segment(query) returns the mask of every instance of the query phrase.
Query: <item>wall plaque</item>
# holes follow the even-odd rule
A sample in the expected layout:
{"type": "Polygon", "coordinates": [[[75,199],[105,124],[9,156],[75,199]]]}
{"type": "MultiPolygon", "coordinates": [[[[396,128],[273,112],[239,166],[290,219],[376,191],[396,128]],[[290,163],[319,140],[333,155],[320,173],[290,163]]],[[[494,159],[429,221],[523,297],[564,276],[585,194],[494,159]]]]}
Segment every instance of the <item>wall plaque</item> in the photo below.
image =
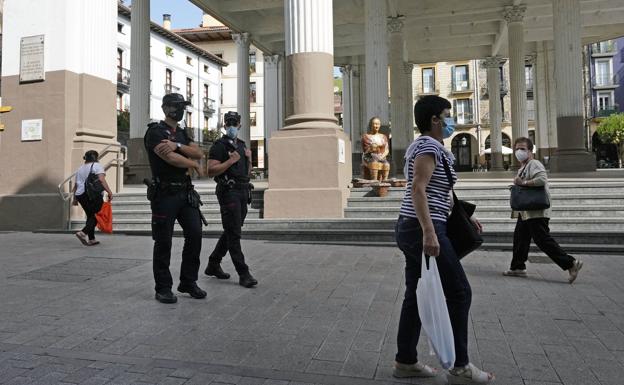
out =
{"type": "Polygon", "coordinates": [[[20,66],[19,79],[20,83],[33,82],[41,81],[45,80],[44,57],[44,35],[38,35],[21,38],[20,53],[20,66]]]}
{"type": "Polygon", "coordinates": [[[21,141],[37,141],[42,140],[42,125],[43,119],[31,119],[29,120],[22,120],[21,127],[21,141]]]}

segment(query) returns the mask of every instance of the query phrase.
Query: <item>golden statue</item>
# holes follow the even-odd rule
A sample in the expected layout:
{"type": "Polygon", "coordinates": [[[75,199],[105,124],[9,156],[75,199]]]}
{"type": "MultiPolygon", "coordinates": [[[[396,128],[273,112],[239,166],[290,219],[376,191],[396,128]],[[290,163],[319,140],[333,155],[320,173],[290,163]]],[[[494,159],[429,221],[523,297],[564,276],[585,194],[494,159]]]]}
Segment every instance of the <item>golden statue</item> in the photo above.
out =
{"type": "Polygon", "coordinates": [[[362,136],[362,148],[363,152],[362,161],[362,170],[363,178],[365,179],[382,181],[387,179],[390,171],[390,165],[386,158],[389,152],[389,144],[387,136],[379,132],[382,123],[378,117],[372,117],[368,124],[368,132],[362,136]]]}

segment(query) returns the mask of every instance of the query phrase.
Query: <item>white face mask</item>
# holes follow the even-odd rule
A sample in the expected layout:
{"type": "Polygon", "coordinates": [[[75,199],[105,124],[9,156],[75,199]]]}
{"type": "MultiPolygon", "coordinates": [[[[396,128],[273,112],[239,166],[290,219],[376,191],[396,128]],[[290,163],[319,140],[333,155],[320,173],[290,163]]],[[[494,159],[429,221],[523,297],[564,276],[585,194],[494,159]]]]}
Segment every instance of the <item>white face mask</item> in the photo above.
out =
{"type": "Polygon", "coordinates": [[[528,151],[519,149],[515,151],[515,155],[518,161],[522,162],[526,161],[529,157],[529,155],[528,151]]]}

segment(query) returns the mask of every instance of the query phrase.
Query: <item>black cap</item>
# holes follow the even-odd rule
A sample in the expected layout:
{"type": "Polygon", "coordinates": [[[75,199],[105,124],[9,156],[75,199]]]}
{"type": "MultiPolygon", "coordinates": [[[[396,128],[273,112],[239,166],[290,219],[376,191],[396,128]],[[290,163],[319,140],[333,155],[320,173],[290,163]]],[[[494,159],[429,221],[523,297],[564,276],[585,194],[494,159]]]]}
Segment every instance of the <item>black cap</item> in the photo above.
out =
{"type": "Polygon", "coordinates": [[[162,106],[169,105],[183,104],[184,105],[190,105],[191,103],[187,101],[186,102],[184,98],[181,94],[175,93],[169,93],[164,96],[162,100],[162,106]]]}
{"type": "Polygon", "coordinates": [[[237,112],[233,111],[228,111],[224,116],[224,122],[226,123],[229,121],[235,121],[237,125],[239,122],[240,124],[241,116],[237,112]]]}

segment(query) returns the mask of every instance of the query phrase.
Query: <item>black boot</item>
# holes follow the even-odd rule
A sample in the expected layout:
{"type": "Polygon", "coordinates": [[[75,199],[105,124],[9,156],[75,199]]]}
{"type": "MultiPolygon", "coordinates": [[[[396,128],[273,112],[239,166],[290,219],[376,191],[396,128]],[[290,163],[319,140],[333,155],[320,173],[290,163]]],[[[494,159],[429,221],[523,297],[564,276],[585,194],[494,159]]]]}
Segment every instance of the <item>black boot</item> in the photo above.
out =
{"type": "Polygon", "coordinates": [[[203,290],[199,288],[195,282],[191,282],[193,283],[180,283],[177,289],[179,291],[178,292],[191,294],[190,295],[190,296],[196,299],[202,299],[206,297],[207,293],[203,290]]]}
{"type": "Polygon", "coordinates": [[[239,284],[244,287],[249,288],[250,288],[258,284],[258,281],[248,272],[240,274],[239,280],[239,284]]]}
{"type": "Polygon", "coordinates": [[[220,264],[212,264],[210,262],[205,270],[205,274],[209,276],[214,276],[219,279],[228,279],[230,278],[230,274],[224,272],[221,267],[220,264]]]}
{"type": "Polygon", "coordinates": [[[155,293],[155,299],[162,303],[172,304],[177,302],[177,298],[170,289],[161,289],[161,290],[155,293]]]}

